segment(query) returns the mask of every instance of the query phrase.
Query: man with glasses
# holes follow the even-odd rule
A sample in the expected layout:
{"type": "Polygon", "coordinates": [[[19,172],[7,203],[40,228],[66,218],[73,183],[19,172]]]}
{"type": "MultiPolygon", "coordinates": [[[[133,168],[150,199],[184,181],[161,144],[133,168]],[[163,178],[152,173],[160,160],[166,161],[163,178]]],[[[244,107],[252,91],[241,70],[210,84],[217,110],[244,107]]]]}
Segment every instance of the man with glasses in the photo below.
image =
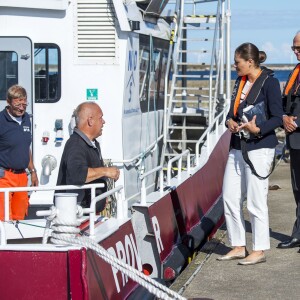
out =
{"type": "MultiPolygon", "coordinates": [[[[28,173],[31,174],[31,182],[32,186],[38,186],[38,180],[35,168],[33,162],[30,148],[31,140],[31,124],[29,115],[26,113],[27,101],[27,94],[25,89],[18,85],[13,85],[8,89],[7,96],[7,105],[5,109],[0,112],[0,188],[17,187],[26,187],[28,183],[27,173],[26,169],[28,169],[28,173]]],[[[24,219],[28,209],[28,194],[25,190],[24,192],[13,192],[9,193],[9,219],[16,220],[20,220],[24,219]]],[[[4,193],[0,193],[0,220],[4,220],[4,193]]]]}
{"type": "MultiPolygon", "coordinates": [[[[290,163],[292,187],[296,204],[296,220],[293,227],[291,238],[278,244],[278,248],[283,249],[296,247],[300,246],[300,166],[300,95],[300,64],[299,62],[289,76],[283,91],[283,105],[286,115],[283,116],[283,123],[286,134],[286,139],[287,147],[290,152],[290,163]]],[[[294,36],[292,50],[296,56],[297,60],[300,61],[300,31],[294,36]]]]}

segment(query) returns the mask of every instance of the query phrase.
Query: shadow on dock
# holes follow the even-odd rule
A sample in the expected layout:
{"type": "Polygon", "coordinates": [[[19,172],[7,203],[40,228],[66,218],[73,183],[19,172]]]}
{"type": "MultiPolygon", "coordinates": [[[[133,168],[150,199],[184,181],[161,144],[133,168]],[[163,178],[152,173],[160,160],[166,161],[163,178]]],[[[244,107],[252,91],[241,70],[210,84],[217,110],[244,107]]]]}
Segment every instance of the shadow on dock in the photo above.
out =
{"type": "MultiPolygon", "coordinates": [[[[189,299],[204,299],[223,300],[228,299],[232,300],[237,299],[249,300],[258,299],[299,299],[300,291],[299,279],[300,273],[300,254],[297,252],[299,248],[286,249],[284,250],[275,248],[278,243],[289,238],[295,219],[295,203],[291,187],[289,163],[282,160],[271,176],[269,184],[270,188],[268,198],[270,222],[270,231],[271,249],[266,251],[267,263],[250,266],[237,265],[237,261],[217,261],[216,258],[227,253],[230,249],[226,235],[226,228],[225,224],[218,230],[214,238],[205,244],[196,257],[172,285],[171,288],[189,299]]],[[[245,209],[246,226],[247,250],[252,251],[251,234],[251,228],[247,211],[245,209]]]]}

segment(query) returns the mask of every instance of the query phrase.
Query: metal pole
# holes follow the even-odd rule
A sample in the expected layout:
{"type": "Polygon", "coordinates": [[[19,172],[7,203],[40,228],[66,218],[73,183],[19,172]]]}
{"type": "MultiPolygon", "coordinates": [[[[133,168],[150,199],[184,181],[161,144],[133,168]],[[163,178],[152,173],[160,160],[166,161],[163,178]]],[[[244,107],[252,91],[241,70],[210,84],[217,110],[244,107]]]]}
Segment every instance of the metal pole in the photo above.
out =
{"type": "Polygon", "coordinates": [[[231,17],[230,0],[228,0],[227,5],[227,10],[226,15],[227,21],[226,40],[226,86],[226,103],[229,107],[230,102],[231,92],[231,54],[230,56],[231,48],[230,50],[231,46],[230,40],[231,36],[231,17]]]}

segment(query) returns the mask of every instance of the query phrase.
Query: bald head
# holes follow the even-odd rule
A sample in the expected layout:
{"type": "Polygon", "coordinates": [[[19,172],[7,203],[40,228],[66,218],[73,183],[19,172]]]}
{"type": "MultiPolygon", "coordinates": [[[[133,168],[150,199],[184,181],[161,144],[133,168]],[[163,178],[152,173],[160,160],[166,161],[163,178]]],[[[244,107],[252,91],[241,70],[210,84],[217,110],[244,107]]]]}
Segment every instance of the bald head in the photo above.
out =
{"type": "Polygon", "coordinates": [[[292,50],[293,48],[294,54],[295,54],[298,61],[300,61],[300,31],[298,31],[295,36],[293,40],[293,45],[292,50]]]}
{"type": "Polygon", "coordinates": [[[84,102],[80,104],[79,104],[77,108],[75,109],[74,114],[76,125],[79,128],[89,117],[93,116],[95,110],[96,112],[97,108],[99,110],[100,108],[96,103],[92,102],[84,102]]]}
{"type": "Polygon", "coordinates": [[[83,102],[75,109],[74,114],[75,119],[76,127],[84,133],[92,140],[96,138],[102,134],[102,129],[103,125],[105,122],[103,119],[103,114],[101,109],[97,103],[93,102],[83,102]]]}

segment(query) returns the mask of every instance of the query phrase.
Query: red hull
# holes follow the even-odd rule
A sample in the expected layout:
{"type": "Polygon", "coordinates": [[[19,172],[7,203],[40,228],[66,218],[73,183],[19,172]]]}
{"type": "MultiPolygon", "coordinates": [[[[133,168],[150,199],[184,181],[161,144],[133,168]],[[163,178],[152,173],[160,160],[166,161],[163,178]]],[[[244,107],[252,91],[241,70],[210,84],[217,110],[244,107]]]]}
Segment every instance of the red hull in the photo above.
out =
{"type": "MultiPolygon", "coordinates": [[[[1,250],[0,255],[0,263],[1,267],[0,280],[1,299],[18,299],[27,300],[31,299],[56,300],[65,299],[79,300],[110,299],[117,300],[126,299],[139,285],[116,270],[100,258],[91,250],[83,248],[77,250],[59,251],[19,251],[1,250]]],[[[226,132],[218,143],[206,165],[195,174],[157,202],[146,208],[145,217],[149,225],[149,234],[155,239],[153,251],[157,251],[161,265],[171,265],[170,261],[176,261],[175,254],[185,237],[192,234],[196,229],[200,227],[220,198],[223,176],[228,153],[230,135],[226,132]]],[[[111,254],[137,269],[142,270],[142,264],[138,250],[134,231],[131,221],[127,221],[117,231],[100,243],[111,254]]],[[[222,222],[222,215],[219,215],[208,234],[214,231],[222,222]]],[[[143,260],[143,264],[149,262],[143,260]]]]}

